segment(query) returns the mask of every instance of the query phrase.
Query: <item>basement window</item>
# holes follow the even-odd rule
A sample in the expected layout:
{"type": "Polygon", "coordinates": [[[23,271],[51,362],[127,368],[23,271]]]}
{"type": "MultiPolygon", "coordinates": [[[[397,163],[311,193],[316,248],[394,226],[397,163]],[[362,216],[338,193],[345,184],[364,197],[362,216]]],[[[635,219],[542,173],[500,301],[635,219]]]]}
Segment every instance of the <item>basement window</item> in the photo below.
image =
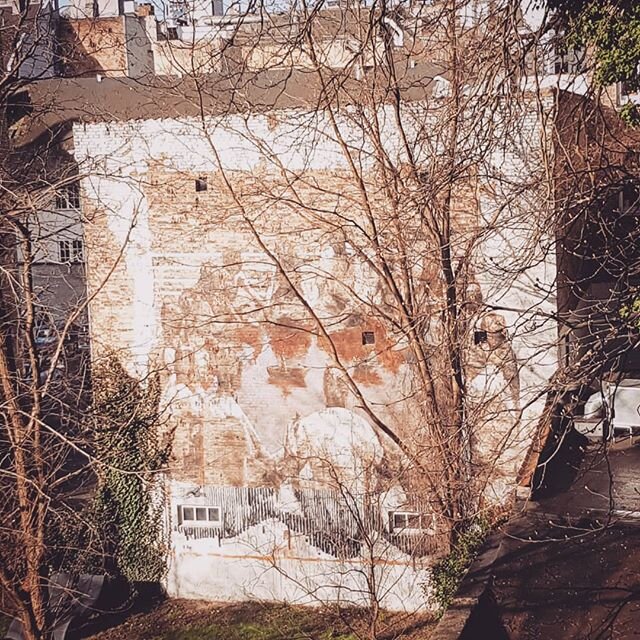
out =
{"type": "Polygon", "coordinates": [[[179,522],[188,526],[221,525],[221,510],[219,507],[205,506],[188,506],[184,505],[178,507],[178,512],[179,522]]]}
{"type": "Polygon", "coordinates": [[[195,191],[198,192],[203,192],[207,191],[208,187],[208,182],[207,177],[201,177],[203,176],[196,178],[195,183],[195,191]]]}
{"type": "Polygon", "coordinates": [[[375,335],[373,331],[363,331],[362,334],[362,345],[370,345],[375,344],[375,335]]]}
{"type": "Polygon", "coordinates": [[[408,530],[423,530],[424,528],[423,516],[419,512],[405,511],[393,511],[389,513],[389,523],[391,532],[404,532],[408,530]]]}

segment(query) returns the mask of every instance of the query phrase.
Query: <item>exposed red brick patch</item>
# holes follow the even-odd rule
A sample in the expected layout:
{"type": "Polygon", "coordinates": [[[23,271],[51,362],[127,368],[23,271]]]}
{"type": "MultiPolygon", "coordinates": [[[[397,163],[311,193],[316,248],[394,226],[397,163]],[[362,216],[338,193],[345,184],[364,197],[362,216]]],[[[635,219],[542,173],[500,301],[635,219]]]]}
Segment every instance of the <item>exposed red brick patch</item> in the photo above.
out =
{"type": "Polygon", "coordinates": [[[352,376],[355,382],[370,386],[382,385],[383,381],[381,375],[370,366],[364,365],[366,366],[357,366],[354,371],[352,376]]]}
{"type": "MultiPolygon", "coordinates": [[[[388,371],[392,373],[397,373],[404,359],[403,353],[397,349],[396,344],[390,337],[382,324],[375,321],[368,321],[359,326],[346,328],[329,334],[331,339],[341,360],[344,364],[379,363],[388,371]],[[375,341],[373,345],[363,345],[363,332],[373,332],[375,341]]],[[[322,348],[327,352],[332,353],[325,340],[320,342],[322,348]]]]}
{"type": "Polygon", "coordinates": [[[269,383],[279,387],[285,395],[289,395],[291,388],[304,388],[306,385],[305,381],[306,369],[302,368],[272,367],[268,367],[268,375],[269,383]]]}
{"type": "Polygon", "coordinates": [[[286,318],[280,319],[281,324],[270,324],[266,330],[274,354],[279,358],[286,359],[305,356],[311,346],[312,334],[304,328],[296,328],[291,321],[291,327],[286,318]]]}
{"type": "Polygon", "coordinates": [[[241,344],[252,346],[259,351],[262,344],[262,338],[261,340],[262,333],[261,328],[256,324],[246,324],[240,325],[234,328],[232,332],[233,337],[241,344]]]}

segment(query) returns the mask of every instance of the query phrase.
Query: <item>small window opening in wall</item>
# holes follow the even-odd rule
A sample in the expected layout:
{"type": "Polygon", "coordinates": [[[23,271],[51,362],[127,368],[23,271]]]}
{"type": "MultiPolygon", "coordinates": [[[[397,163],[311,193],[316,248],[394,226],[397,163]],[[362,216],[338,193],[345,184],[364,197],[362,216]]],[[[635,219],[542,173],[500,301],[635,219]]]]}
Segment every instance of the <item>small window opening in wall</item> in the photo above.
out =
{"type": "Polygon", "coordinates": [[[475,345],[479,345],[487,342],[487,331],[481,330],[478,330],[474,331],[474,343],[475,345]]]}
{"type": "Polygon", "coordinates": [[[198,192],[202,192],[207,191],[208,187],[208,182],[207,177],[201,177],[203,176],[196,178],[195,183],[195,191],[198,192]]]}
{"type": "Polygon", "coordinates": [[[365,345],[370,345],[375,344],[375,335],[373,331],[363,331],[362,334],[362,344],[365,345]]]}
{"type": "Polygon", "coordinates": [[[79,239],[75,239],[73,240],[62,240],[58,241],[59,261],[63,263],[79,262],[83,260],[83,241],[79,239]]]}
{"type": "Polygon", "coordinates": [[[63,210],[76,209],[80,209],[80,201],[79,184],[76,182],[61,186],[57,189],[55,203],[56,209],[63,210]]]}
{"type": "Polygon", "coordinates": [[[214,525],[221,524],[221,511],[219,507],[199,506],[181,506],[179,509],[179,515],[181,515],[181,521],[186,525],[214,525]]]}

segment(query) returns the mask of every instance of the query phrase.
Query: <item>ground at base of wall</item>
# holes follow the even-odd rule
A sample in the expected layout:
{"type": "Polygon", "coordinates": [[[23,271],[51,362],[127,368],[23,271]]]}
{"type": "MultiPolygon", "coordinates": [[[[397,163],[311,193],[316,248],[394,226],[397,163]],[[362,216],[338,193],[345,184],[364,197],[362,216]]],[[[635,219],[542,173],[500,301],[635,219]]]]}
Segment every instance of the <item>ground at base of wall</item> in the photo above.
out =
{"type": "MultiPolygon", "coordinates": [[[[91,640],[319,640],[358,640],[367,638],[367,612],[352,609],[342,611],[251,602],[235,604],[224,604],[190,600],[171,599],[160,604],[151,611],[134,615],[121,624],[91,637],[91,640]]],[[[383,640],[428,640],[435,624],[431,618],[414,615],[410,616],[394,613],[382,613],[380,617],[378,639],[383,640]]]]}

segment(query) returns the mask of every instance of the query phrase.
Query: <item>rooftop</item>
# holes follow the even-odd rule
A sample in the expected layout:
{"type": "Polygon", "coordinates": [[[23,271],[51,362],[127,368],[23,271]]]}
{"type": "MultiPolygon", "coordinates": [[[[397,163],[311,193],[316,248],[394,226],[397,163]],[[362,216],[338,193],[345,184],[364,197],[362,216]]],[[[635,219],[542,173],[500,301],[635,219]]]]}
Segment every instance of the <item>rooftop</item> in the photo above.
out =
{"type": "MultiPolygon", "coordinates": [[[[117,122],[150,119],[192,118],[240,113],[290,109],[315,110],[321,108],[328,95],[339,98],[342,104],[359,103],[374,95],[376,100],[388,99],[370,84],[351,77],[333,77],[322,86],[317,72],[297,69],[231,74],[212,74],[195,78],[187,77],[155,77],[149,83],[130,78],[100,78],[52,79],[31,83],[21,95],[14,97],[14,103],[22,117],[16,117],[11,130],[17,147],[32,143],[44,134],[55,134],[61,125],[72,122],[117,122]]],[[[405,100],[421,100],[432,94],[435,78],[442,70],[436,64],[422,64],[407,70],[400,83],[405,100]]]]}

